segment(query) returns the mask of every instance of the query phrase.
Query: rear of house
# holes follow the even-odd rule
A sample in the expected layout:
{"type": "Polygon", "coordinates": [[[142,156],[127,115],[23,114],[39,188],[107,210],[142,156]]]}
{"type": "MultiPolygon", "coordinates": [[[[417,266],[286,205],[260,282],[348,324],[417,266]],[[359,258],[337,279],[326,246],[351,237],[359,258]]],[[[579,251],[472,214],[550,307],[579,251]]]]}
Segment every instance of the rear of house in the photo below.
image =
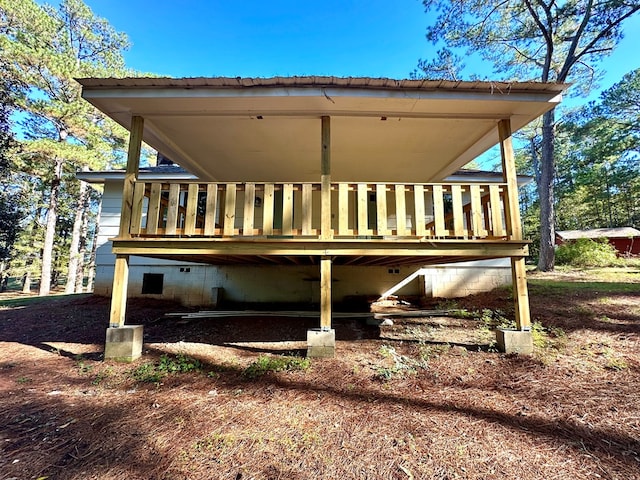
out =
{"type": "MultiPolygon", "coordinates": [[[[111,240],[114,257],[112,297],[106,356],[126,337],[141,343],[141,330],[124,325],[129,282],[141,291],[164,291],[164,272],[142,271],[142,279],[132,276],[138,257],[181,263],[172,272],[172,285],[190,276],[198,281],[182,283],[201,286],[188,302],[199,303],[215,295],[211,289],[223,288],[226,297],[317,299],[321,316],[318,332],[309,332],[310,353],[332,354],[336,340],[332,327],[332,304],[336,296],[370,292],[373,276],[386,285],[402,284],[403,276],[420,269],[455,263],[508,259],[514,292],[516,336],[530,340],[530,323],[524,260],[528,252],[528,241],[522,236],[511,134],[559,103],[565,84],[461,82],[323,77],[277,77],[273,78],[117,79],[81,79],[83,97],[131,132],[117,231],[111,240]],[[502,169],[500,181],[447,181],[448,177],[493,146],[500,146],[502,169]],[[144,178],[139,169],[140,147],[143,141],[194,175],[181,180],[144,178]]],[[[462,276],[447,282],[461,286],[470,283],[462,276]]]]}

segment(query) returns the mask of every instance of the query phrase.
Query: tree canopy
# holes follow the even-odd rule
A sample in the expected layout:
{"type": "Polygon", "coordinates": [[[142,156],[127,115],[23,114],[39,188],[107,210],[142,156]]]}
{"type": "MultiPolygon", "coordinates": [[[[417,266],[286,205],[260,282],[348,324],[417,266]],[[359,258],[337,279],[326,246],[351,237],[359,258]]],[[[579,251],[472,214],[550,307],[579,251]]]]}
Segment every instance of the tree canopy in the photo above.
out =
{"type": "MultiPolygon", "coordinates": [[[[21,242],[32,251],[42,251],[42,255],[38,260],[41,273],[40,294],[48,294],[53,277],[54,243],[56,248],[66,244],[65,236],[55,243],[56,235],[68,231],[58,219],[59,212],[73,211],[74,196],[70,194],[78,183],[73,174],[82,167],[103,168],[114,159],[114,150],[123,147],[125,130],[107,119],[81,97],[81,88],[74,78],[92,76],[124,76],[128,74],[124,64],[123,51],[129,46],[126,35],[117,31],[104,19],[98,17],[80,0],[63,0],[57,8],[39,4],[32,0],[0,0],[0,49],[4,57],[7,76],[16,79],[24,87],[23,94],[14,97],[15,108],[20,113],[21,151],[16,160],[16,169],[21,173],[22,189],[32,194],[32,208],[29,213],[31,234],[21,242]],[[61,197],[72,204],[60,205],[61,197]]],[[[56,252],[56,260],[63,256],[61,252],[56,252]]]]}
{"type": "MultiPolygon", "coordinates": [[[[459,79],[465,75],[463,58],[476,55],[492,66],[494,74],[506,80],[537,80],[545,82],[572,82],[572,94],[584,94],[592,89],[602,73],[598,68],[600,61],[613,51],[623,35],[623,23],[640,9],[640,1],[636,0],[570,0],[563,2],[539,0],[504,0],[496,3],[479,0],[423,0],[426,11],[436,17],[427,30],[427,40],[440,47],[435,59],[418,61],[417,76],[436,77],[449,73],[451,79],[459,79]]],[[[539,199],[540,229],[540,254],[538,266],[541,270],[552,270],[554,265],[555,198],[554,194],[555,174],[554,138],[556,125],[555,112],[551,111],[543,116],[539,169],[536,173],[539,199]]]]}

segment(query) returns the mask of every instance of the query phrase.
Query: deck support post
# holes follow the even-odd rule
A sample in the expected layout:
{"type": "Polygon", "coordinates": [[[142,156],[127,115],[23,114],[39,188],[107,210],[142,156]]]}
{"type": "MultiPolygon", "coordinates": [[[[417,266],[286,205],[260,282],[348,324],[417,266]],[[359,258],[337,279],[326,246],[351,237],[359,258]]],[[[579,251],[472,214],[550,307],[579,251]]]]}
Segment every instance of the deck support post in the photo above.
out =
{"type": "Polygon", "coordinates": [[[320,358],[333,357],[335,354],[335,330],[331,328],[332,324],[332,301],[331,288],[332,266],[332,258],[324,255],[320,260],[320,329],[312,329],[307,332],[307,355],[310,357],[322,357],[320,358]]]}
{"type": "MultiPolygon", "coordinates": [[[[142,343],[142,326],[124,326],[125,320],[129,271],[129,255],[116,255],[112,292],[109,326],[105,347],[105,359],[109,358],[130,361],[134,360],[141,355],[142,343]],[[127,332],[117,332],[113,330],[127,328],[127,332]]],[[[131,239],[130,228],[132,214],[134,189],[138,174],[144,122],[141,116],[132,116],[131,121],[127,163],[123,189],[119,234],[120,239],[131,239]]]]}
{"type": "Polygon", "coordinates": [[[332,238],[331,219],[332,208],[331,203],[331,145],[330,120],[330,116],[322,116],[321,119],[321,239],[328,239],[332,238]]]}
{"type": "MultiPolygon", "coordinates": [[[[524,257],[511,257],[512,283],[515,311],[516,331],[498,331],[497,336],[499,347],[505,352],[532,353],[532,348],[530,314],[527,283],[526,278],[525,261],[524,257]]],[[[507,185],[505,212],[508,232],[511,240],[522,240],[523,236],[519,208],[517,177],[512,140],[511,124],[509,119],[501,119],[498,124],[502,164],[503,180],[507,185]]]]}

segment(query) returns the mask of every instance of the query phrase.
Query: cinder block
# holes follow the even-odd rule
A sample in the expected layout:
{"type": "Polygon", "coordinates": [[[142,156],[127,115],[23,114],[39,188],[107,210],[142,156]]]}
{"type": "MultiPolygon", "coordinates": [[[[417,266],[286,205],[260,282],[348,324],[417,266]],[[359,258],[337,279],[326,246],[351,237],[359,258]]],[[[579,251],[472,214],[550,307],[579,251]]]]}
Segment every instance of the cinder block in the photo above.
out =
{"type": "Polygon", "coordinates": [[[515,353],[529,355],[533,353],[533,343],[531,331],[527,331],[503,329],[496,329],[496,338],[499,351],[506,353],[515,353]]]}
{"type": "Polygon", "coordinates": [[[335,356],[335,330],[333,329],[326,330],[320,329],[312,329],[307,331],[307,356],[311,358],[330,358],[335,356]]]}
{"type": "Polygon", "coordinates": [[[120,327],[111,327],[107,329],[104,356],[105,360],[109,359],[124,362],[131,362],[140,357],[142,353],[143,337],[143,325],[127,325],[120,327]]]}

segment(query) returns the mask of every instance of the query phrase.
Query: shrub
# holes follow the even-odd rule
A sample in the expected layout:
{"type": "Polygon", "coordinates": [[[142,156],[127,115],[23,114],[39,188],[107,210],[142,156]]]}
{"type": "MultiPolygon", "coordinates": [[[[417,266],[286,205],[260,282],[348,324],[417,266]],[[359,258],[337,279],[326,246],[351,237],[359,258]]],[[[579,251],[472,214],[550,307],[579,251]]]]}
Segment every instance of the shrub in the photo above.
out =
{"type": "Polygon", "coordinates": [[[555,257],[557,265],[568,265],[576,267],[603,267],[616,265],[618,261],[615,248],[604,239],[596,241],[585,238],[561,245],[557,248],[555,257]]]}

